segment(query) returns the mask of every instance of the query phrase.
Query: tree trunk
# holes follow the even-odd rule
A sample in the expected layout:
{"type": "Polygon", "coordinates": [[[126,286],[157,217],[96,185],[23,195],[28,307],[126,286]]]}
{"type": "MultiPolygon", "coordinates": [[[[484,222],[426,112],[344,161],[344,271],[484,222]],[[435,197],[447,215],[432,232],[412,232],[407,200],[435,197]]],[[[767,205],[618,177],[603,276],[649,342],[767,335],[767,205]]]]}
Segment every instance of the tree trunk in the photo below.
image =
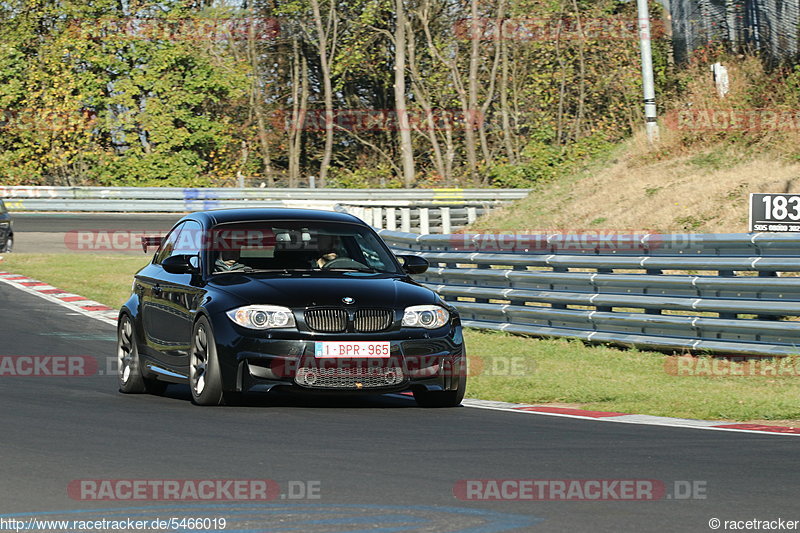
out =
{"type": "MultiPolygon", "coordinates": [[[[444,162],[440,145],[437,136],[437,126],[434,119],[434,112],[431,105],[429,95],[424,85],[424,79],[419,70],[417,61],[415,41],[413,37],[408,39],[408,63],[412,81],[412,89],[414,93],[416,101],[418,101],[424,112],[426,117],[426,129],[425,134],[431,144],[433,152],[432,160],[437,173],[445,182],[449,182],[452,177],[447,171],[444,162]]],[[[411,34],[410,30],[406,34],[411,34]]],[[[409,20],[409,29],[411,25],[409,20]]]]}
{"type": "MultiPolygon", "coordinates": [[[[325,139],[323,155],[320,165],[318,186],[326,187],[328,171],[332,157],[334,127],[333,96],[330,61],[328,46],[328,34],[324,27],[318,0],[311,0],[311,4],[318,38],[318,50],[323,86],[323,96],[325,108],[325,139]]],[[[329,16],[329,23],[335,16],[335,4],[332,0],[329,16]]]]}
{"type": "Polygon", "coordinates": [[[510,114],[508,98],[508,94],[509,90],[508,85],[509,74],[508,55],[508,46],[504,38],[501,42],[501,48],[502,64],[499,89],[500,93],[500,103],[504,145],[509,164],[516,164],[517,160],[512,138],[514,134],[510,120],[510,114]]]}
{"type": "MultiPolygon", "coordinates": [[[[271,159],[269,141],[266,122],[262,105],[264,99],[262,93],[260,85],[261,76],[260,69],[259,51],[258,51],[254,25],[250,25],[247,38],[247,45],[246,52],[253,74],[253,81],[250,88],[250,106],[256,118],[257,135],[258,139],[262,164],[267,183],[269,187],[274,187],[275,183],[271,159]]],[[[231,49],[235,52],[236,47],[232,45],[231,49]]]]}
{"type": "Polygon", "coordinates": [[[308,85],[307,61],[304,55],[301,59],[297,40],[295,38],[293,45],[292,90],[292,114],[288,136],[289,182],[291,187],[298,187],[300,175],[300,158],[302,146],[302,136],[309,90],[308,85]]]}
{"type": "Polygon", "coordinates": [[[479,25],[478,8],[478,0],[470,0],[471,40],[469,64],[468,96],[465,109],[465,136],[468,160],[470,165],[471,176],[473,181],[479,181],[477,170],[477,151],[475,135],[477,115],[479,111],[478,106],[478,68],[480,60],[480,42],[481,38],[479,25]]]}
{"type": "Polygon", "coordinates": [[[406,63],[406,17],[404,0],[396,0],[395,56],[394,75],[394,91],[395,107],[397,115],[398,137],[403,174],[402,178],[405,187],[411,187],[415,180],[414,154],[411,139],[410,123],[407,110],[405,77],[406,63]]]}

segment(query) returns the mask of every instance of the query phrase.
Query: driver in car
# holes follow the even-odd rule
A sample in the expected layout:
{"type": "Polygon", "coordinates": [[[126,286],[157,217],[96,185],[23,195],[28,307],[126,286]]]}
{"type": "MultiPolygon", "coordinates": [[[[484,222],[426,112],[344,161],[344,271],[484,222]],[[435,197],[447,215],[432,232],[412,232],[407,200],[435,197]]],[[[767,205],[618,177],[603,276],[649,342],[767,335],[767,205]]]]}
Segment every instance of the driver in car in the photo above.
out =
{"type": "Polygon", "coordinates": [[[320,256],[315,262],[317,267],[322,268],[327,264],[333,261],[339,257],[337,253],[337,237],[330,235],[324,235],[320,234],[317,238],[318,249],[320,256]]]}
{"type": "Polygon", "coordinates": [[[238,270],[243,268],[246,266],[240,263],[239,264],[240,254],[240,250],[235,249],[220,251],[217,259],[215,262],[214,272],[224,272],[238,270]]]}

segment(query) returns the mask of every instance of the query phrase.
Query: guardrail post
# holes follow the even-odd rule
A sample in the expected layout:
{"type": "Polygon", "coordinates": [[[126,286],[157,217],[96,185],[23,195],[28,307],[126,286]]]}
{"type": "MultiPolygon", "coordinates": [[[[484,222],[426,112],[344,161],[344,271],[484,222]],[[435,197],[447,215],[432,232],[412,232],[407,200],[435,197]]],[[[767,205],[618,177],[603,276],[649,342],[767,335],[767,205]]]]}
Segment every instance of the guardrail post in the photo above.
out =
{"type": "Polygon", "coordinates": [[[429,208],[424,207],[419,209],[419,222],[420,234],[426,235],[430,233],[429,212],[429,208]]]}
{"type": "Polygon", "coordinates": [[[396,208],[392,207],[386,207],[386,228],[392,231],[396,230],[396,208]]]}
{"type": "Polygon", "coordinates": [[[442,234],[452,234],[451,227],[451,215],[449,207],[441,207],[440,210],[441,214],[442,226],[442,234]]]}
{"type": "Polygon", "coordinates": [[[367,224],[371,226],[373,225],[373,214],[372,209],[366,208],[362,208],[363,210],[363,216],[361,217],[363,221],[367,224]]]}
{"type": "Polygon", "coordinates": [[[411,233],[411,225],[410,208],[400,208],[401,216],[401,232],[411,233]]]}
{"type": "Polygon", "coordinates": [[[381,229],[383,228],[382,213],[382,207],[372,207],[372,225],[376,228],[381,229]]]}
{"type": "Polygon", "coordinates": [[[467,207],[467,220],[468,224],[471,224],[475,222],[477,218],[477,208],[475,207],[467,207]]]}

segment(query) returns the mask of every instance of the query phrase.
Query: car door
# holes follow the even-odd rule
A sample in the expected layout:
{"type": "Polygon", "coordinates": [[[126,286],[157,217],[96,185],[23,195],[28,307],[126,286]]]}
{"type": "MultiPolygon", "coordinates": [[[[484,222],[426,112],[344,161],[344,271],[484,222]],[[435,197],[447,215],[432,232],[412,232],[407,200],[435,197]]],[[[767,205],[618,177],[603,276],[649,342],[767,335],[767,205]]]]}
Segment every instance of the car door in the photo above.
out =
{"type": "MultiPolygon", "coordinates": [[[[164,343],[163,359],[166,364],[182,373],[188,371],[188,358],[195,313],[203,292],[200,286],[201,275],[195,274],[172,274],[162,270],[160,317],[158,326],[164,343]]],[[[199,268],[200,262],[201,233],[202,229],[198,222],[191,220],[184,223],[176,239],[174,248],[168,256],[183,255],[191,256],[195,265],[199,268]]]]}
{"type": "Polygon", "coordinates": [[[142,286],[142,321],[150,354],[156,358],[160,364],[169,369],[178,370],[188,366],[188,351],[196,297],[199,289],[193,285],[193,274],[173,274],[165,271],[161,265],[164,260],[174,255],[199,255],[199,250],[194,249],[193,243],[200,230],[200,225],[194,221],[187,221],[171,230],[156,253],[153,262],[153,275],[139,279],[142,286]]]}

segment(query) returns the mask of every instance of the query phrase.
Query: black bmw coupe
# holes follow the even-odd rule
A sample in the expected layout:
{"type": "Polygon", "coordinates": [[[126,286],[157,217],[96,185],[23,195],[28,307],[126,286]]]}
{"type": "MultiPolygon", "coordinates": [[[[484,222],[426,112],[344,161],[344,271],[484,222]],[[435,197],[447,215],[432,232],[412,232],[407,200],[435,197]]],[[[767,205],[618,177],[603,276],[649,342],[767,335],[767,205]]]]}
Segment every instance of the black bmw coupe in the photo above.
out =
{"type": "Polygon", "coordinates": [[[429,407],[459,406],[466,387],[466,356],[459,316],[454,308],[409,276],[427,270],[427,260],[415,255],[394,255],[375,231],[355,216],[342,213],[294,209],[233,209],[193,213],[182,218],[165,237],[143,237],[143,247],[158,246],[151,262],[135,275],[130,299],[121,307],[118,324],[119,385],[121,393],[162,393],[168,383],[188,383],[196,405],[218,405],[241,400],[242,393],[269,391],[278,387],[321,393],[394,393],[412,390],[418,405],[429,407]]]}

